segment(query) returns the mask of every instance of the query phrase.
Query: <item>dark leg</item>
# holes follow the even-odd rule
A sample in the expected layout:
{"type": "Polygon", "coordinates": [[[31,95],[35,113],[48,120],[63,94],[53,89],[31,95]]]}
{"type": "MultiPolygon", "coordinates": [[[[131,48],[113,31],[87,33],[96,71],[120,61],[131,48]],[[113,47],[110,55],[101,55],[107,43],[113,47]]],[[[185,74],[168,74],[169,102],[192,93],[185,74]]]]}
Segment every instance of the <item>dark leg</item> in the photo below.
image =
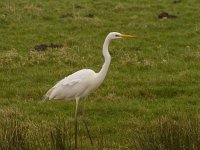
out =
{"type": "Polygon", "coordinates": [[[93,145],[92,137],[91,137],[89,129],[87,123],[85,111],[85,102],[83,102],[84,104],[83,105],[83,109],[82,113],[83,117],[83,122],[86,128],[87,133],[89,137],[92,147],[93,145]]]}
{"type": "Polygon", "coordinates": [[[79,98],[76,98],[76,103],[75,116],[74,120],[75,130],[75,150],[79,149],[78,148],[77,144],[78,146],[77,139],[77,116],[78,106],[79,98]]]}

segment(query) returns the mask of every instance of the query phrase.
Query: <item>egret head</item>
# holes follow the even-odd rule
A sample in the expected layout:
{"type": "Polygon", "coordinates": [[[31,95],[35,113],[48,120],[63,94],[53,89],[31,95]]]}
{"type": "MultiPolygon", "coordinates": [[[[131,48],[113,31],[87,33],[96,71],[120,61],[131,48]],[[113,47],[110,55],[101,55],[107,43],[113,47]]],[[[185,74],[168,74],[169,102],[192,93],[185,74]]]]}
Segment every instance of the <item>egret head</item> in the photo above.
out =
{"type": "Polygon", "coordinates": [[[111,39],[118,39],[122,38],[126,39],[131,38],[135,38],[136,36],[129,35],[123,34],[116,32],[112,32],[108,34],[108,37],[111,39]]]}

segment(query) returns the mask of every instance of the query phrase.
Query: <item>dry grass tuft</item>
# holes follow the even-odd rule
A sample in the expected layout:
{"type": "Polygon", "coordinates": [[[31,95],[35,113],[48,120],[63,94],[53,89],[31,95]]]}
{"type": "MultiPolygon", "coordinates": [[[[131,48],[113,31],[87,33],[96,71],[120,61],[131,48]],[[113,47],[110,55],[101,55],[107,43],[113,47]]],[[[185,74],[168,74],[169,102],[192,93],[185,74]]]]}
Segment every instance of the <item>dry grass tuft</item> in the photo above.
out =
{"type": "Polygon", "coordinates": [[[33,4],[26,4],[24,7],[25,12],[26,11],[33,12],[38,12],[39,13],[43,11],[44,10],[40,7],[33,4]]]}
{"type": "Polygon", "coordinates": [[[146,67],[151,67],[155,66],[155,64],[153,60],[141,58],[136,54],[131,54],[125,53],[127,54],[122,55],[120,59],[121,59],[120,62],[122,62],[123,65],[134,65],[146,67]]]}
{"type": "Polygon", "coordinates": [[[12,109],[6,108],[8,109],[1,109],[0,112],[3,116],[3,117],[7,118],[11,118],[22,117],[23,115],[23,113],[18,110],[14,109],[16,110],[12,109]]]}
{"type": "Polygon", "coordinates": [[[195,52],[191,52],[184,55],[185,59],[188,60],[200,60],[200,52],[198,51],[193,51],[195,52]]]}
{"type": "Polygon", "coordinates": [[[178,149],[185,149],[196,150],[200,148],[200,131],[199,120],[196,118],[189,117],[189,118],[186,117],[179,121],[167,118],[168,117],[161,117],[161,118],[155,121],[156,122],[151,122],[145,130],[137,131],[139,132],[143,132],[143,134],[137,135],[137,133],[135,134],[136,136],[134,137],[135,149],[140,150],[144,150],[142,149],[149,150],[155,149],[160,150],[167,149],[171,150],[178,149]]]}
{"type": "Polygon", "coordinates": [[[18,64],[16,63],[22,59],[22,55],[21,57],[16,49],[10,49],[12,50],[1,52],[0,55],[0,67],[1,67],[17,66],[18,64]]]}

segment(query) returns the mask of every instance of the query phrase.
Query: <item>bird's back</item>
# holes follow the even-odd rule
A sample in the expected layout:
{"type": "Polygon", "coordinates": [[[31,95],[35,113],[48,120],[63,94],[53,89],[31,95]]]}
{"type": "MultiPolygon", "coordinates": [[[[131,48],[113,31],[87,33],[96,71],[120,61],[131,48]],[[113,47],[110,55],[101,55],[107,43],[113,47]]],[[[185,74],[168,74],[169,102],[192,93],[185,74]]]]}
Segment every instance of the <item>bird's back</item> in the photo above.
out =
{"type": "Polygon", "coordinates": [[[56,85],[51,88],[46,94],[45,97],[50,100],[53,99],[65,99],[67,100],[74,99],[79,96],[80,98],[86,95],[83,94],[87,91],[87,90],[90,85],[92,80],[96,73],[92,70],[88,69],[83,69],[81,70],[76,72],[68,76],[56,83],[56,85]]]}

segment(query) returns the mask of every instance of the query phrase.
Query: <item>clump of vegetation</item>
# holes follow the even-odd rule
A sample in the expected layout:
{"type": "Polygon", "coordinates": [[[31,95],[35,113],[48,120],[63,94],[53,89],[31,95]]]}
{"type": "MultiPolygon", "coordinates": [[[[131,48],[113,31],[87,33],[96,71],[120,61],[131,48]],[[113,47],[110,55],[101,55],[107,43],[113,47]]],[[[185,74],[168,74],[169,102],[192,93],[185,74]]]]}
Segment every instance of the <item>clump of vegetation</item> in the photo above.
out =
{"type": "MultiPolygon", "coordinates": [[[[53,150],[58,149],[62,150],[66,149],[69,150],[73,150],[74,148],[74,136],[72,132],[73,131],[69,123],[64,122],[66,121],[60,120],[55,123],[49,124],[35,124],[32,122],[23,121],[15,117],[7,119],[3,120],[0,124],[0,149],[15,149],[19,150],[28,149],[44,149],[53,150]]],[[[109,140],[103,138],[103,134],[99,139],[94,139],[97,141],[94,147],[93,147],[88,143],[86,142],[88,141],[85,136],[81,134],[79,139],[80,145],[79,144],[79,149],[86,149],[84,148],[91,149],[95,148],[99,149],[103,149],[106,147],[112,147],[112,144],[109,143],[109,140]]]]}
{"type": "MultiPolygon", "coordinates": [[[[80,129],[81,133],[80,132],[79,143],[80,143],[79,148],[80,150],[85,149],[97,149],[101,150],[106,149],[121,149],[123,148],[139,150],[165,150],[163,149],[171,150],[182,149],[191,150],[195,150],[200,149],[200,120],[194,117],[190,118],[185,117],[179,120],[171,119],[165,116],[163,116],[157,120],[142,124],[139,128],[135,129],[135,127],[130,127],[129,138],[130,143],[126,145],[122,145],[110,140],[111,134],[110,136],[106,136],[99,131],[95,131],[100,133],[97,137],[93,137],[95,142],[94,147],[90,145],[88,137],[84,136],[83,129],[80,129]]],[[[74,141],[73,128],[71,124],[63,120],[58,120],[54,123],[50,124],[40,123],[42,124],[35,124],[31,122],[21,120],[15,117],[11,117],[13,118],[3,120],[0,124],[0,149],[15,149],[19,150],[26,149],[47,149],[51,150],[58,149],[65,149],[70,150],[74,149],[74,141]]]]}
{"type": "Polygon", "coordinates": [[[29,147],[28,139],[27,141],[28,131],[28,126],[24,124],[20,121],[16,119],[9,119],[5,118],[5,120],[2,120],[0,124],[0,149],[15,149],[19,150],[26,149],[29,147]]]}
{"type": "Polygon", "coordinates": [[[135,149],[140,150],[175,150],[179,149],[190,150],[196,150],[200,149],[200,123],[199,119],[193,118],[188,118],[182,119],[178,121],[174,120],[164,117],[165,118],[161,118],[155,122],[150,124],[146,125],[144,130],[138,131],[138,132],[134,138],[135,145],[135,149]]]}

